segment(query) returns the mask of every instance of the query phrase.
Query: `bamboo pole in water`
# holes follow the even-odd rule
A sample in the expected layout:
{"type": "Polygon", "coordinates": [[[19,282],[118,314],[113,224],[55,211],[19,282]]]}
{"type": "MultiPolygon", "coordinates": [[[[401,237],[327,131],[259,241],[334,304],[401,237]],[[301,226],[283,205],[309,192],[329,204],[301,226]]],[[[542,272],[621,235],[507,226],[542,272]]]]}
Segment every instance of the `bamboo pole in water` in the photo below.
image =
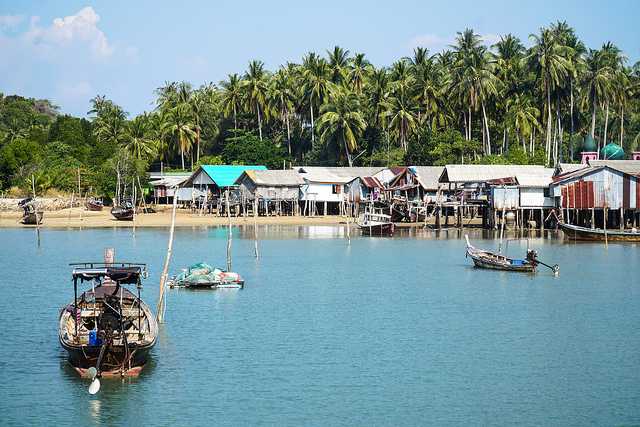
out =
{"type": "Polygon", "coordinates": [[[232,241],[231,215],[230,212],[230,204],[229,200],[230,192],[227,187],[226,194],[226,206],[228,221],[228,228],[227,251],[227,271],[231,271],[232,265],[231,257],[232,241]]]}
{"type": "MultiPolygon", "coordinates": [[[[81,183],[80,168],[79,166],[77,170],[78,174],[78,187],[79,199],[81,199],[81,183]]],[[[85,200],[83,205],[80,205],[80,214],[79,212],[80,225],[82,228],[83,214],[84,206],[85,204],[86,206],[86,194],[85,196],[85,200]]]]}
{"type": "Polygon", "coordinates": [[[160,287],[158,303],[156,310],[158,322],[163,324],[164,320],[164,313],[166,308],[165,297],[164,297],[169,265],[172,253],[172,248],[173,244],[177,203],[177,194],[174,193],[172,215],[168,245],[167,252],[160,280],[160,287]]]}
{"type": "Polygon", "coordinates": [[[258,242],[257,219],[258,201],[256,194],[254,201],[254,233],[254,251],[256,259],[260,258],[259,257],[258,242]]]}
{"type": "Polygon", "coordinates": [[[37,242],[38,248],[40,245],[40,229],[39,231],[40,222],[38,216],[38,204],[36,200],[35,183],[35,177],[33,173],[32,175],[32,190],[34,206],[36,225],[37,242]]]}

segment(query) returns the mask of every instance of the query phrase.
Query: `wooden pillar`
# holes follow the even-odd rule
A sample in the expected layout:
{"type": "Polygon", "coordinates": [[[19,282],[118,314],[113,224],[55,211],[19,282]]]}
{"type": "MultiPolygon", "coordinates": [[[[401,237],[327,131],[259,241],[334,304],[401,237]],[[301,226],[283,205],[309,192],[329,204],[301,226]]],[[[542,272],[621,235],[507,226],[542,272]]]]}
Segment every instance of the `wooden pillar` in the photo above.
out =
{"type": "Polygon", "coordinates": [[[540,210],[540,220],[541,218],[540,226],[540,230],[543,231],[544,231],[544,222],[545,218],[544,217],[544,212],[542,207],[540,210]]]}
{"type": "Polygon", "coordinates": [[[323,215],[326,216],[327,216],[327,201],[324,201],[324,208],[323,215]]]}
{"type": "Polygon", "coordinates": [[[624,219],[624,208],[621,207],[620,210],[620,216],[619,229],[622,230],[623,230],[625,226],[624,219]]]}

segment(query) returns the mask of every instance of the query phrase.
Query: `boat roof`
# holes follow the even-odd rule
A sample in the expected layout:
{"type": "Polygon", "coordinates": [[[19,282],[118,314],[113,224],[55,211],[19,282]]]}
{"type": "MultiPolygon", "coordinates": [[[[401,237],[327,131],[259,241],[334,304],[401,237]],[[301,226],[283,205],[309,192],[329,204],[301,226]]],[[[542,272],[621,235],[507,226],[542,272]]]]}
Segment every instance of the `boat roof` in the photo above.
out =
{"type": "Polygon", "coordinates": [[[146,275],[146,264],[124,263],[109,264],[101,263],[76,263],[69,265],[74,266],[71,276],[75,279],[80,279],[84,281],[92,280],[98,278],[108,278],[122,284],[134,284],[139,282],[141,277],[146,275]]]}

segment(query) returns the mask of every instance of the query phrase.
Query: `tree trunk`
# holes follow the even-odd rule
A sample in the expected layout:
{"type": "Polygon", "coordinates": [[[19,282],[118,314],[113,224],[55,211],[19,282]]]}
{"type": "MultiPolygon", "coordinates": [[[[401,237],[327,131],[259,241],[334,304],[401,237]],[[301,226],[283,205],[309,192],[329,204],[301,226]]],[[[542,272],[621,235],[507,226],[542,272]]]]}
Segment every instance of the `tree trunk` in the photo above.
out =
{"type": "Polygon", "coordinates": [[[591,137],[595,139],[595,135],[596,117],[596,101],[594,97],[593,104],[592,114],[591,127],[591,137]]]}
{"type": "Polygon", "coordinates": [[[570,129],[570,141],[569,139],[570,150],[571,162],[574,158],[574,148],[573,144],[574,124],[574,108],[573,85],[573,81],[571,78],[570,83],[570,118],[571,122],[570,129]]]}
{"type": "Polygon", "coordinates": [[[310,107],[311,127],[311,131],[312,149],[313,149],[315,145],[314,125],[314,116],[313,109],[312,100],[311,98],[310,107]]]}
{"type": "Polygon", "coordinates": [[[606,105],[605,119],[604,128],[603,147],[607,145],[608,141],[608,128],[609,108],[609,101],[607,101],[605,105],[606,105]]]}
{"type": "Polygon", "coordinates": [[[289,114],[287,110],[286,116],[287,136],[288,152],[291,157],[292,150],[291,152],[290,126],[289,114]]]}
{"type": "Polygon", "coordinates": [[[472,130],[472,115],[471,106],[469,106],[468,109],[468,135],[467,140],[471,140],[472,133],[471,128],[472,130]]]}
{"type": "Polygon", "coordinates": [[[352,167],[352,160],[351,156],[349,152],[348,145],[346,140],[347,139],[343,137],[344,146],[346,155],[348,161],[349,167],[352,167]]]}
{"type": "Polygon", "coordinates": [[[196,129],[196,134],[197,150],[196,163],[200,162],[199,161],[200,153],[200,130],[199,125],[196,129]]]}
{"type": "Polygon", "coordinates": [[[547,130],[547,136],[546,145],[545,150],[546,148],[547,166],[550,161],[551,147],[551,143],[552,121],[551,98],[550,88],[547,82],[547,105],[548,109],[547,130]]]}
{"type": "Polygon", "coordinates": [[[484,119],[485,127],[487,142],[487,150],[489,155],[491,155],[491,144],[490,133],[488,125],[488,121],[486,113],[485,104],[483,100],[482,105],[483,115],[484,119]]]}
{"type": "Polygon", "coordinates": [[[620,123],[620,147],[623,148],[624,128],[624,106],[625,105],[621,104],[620,123]]]}
{"type": "Polygon", "coordinates": [[[180,149],[181,153],[181,161],[183,171],[185,169],[184,158],[184,152],[182,147],[182,145],[180,149]]]}
{"type": "Polygon", "coordinates": [[[233,106],[234,114],[234,130],[237,130],[237,112],[235,102],[233,106]]]}
{"type": "Polygon", "coordinates": [[[258,103],[256,101],[257,113],[259,129],[259,138],[262,142],[262,122],[261,118],[260,107],[258,103]]]}

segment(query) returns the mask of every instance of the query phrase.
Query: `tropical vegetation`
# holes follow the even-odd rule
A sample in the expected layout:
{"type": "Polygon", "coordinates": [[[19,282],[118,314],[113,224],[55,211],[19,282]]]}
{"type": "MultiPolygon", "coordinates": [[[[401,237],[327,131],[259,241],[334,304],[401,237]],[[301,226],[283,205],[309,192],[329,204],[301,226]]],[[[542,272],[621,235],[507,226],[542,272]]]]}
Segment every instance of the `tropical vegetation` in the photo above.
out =
{"type": "Polygon", "coordinates": [[[259,163],[275,168],[297,164],[332,165],[373,165],[471,163],[523,163],[553,165],[577,160],[585,136],[593,138],[600,147],[613,141],[628,151],[635,150],[640,139],[640,62],[632,66],[621,50],[609,42],[596,49],[586,47],[569,25],[560,21],[539,30],[524,42],[509,33],[490,46],[470,28],[458,33],[453,45],[438,54],[417,46],[412,56],[401,58],[388,66],[375,67],[363,53],[354,53],[337,46],[323,54],[308,52],[299,63],[287,63],[270,72],[259,59],[250,61],[246,71],[231,74],[223,81],[195,87],[186,82],[167,82],[155,91],[155,109],[133,117],[103,95],[91,99],[87,119],[62,114],[48,101],[0,95],[0,189],[29,187],[32,176],[40,192],[53,188],[74,192],[79,173],[83,189],[112,195],[116,192],[113,176],[126,183],[142,177],[149,168],[190,170],[204,163],[259,163]]]}

